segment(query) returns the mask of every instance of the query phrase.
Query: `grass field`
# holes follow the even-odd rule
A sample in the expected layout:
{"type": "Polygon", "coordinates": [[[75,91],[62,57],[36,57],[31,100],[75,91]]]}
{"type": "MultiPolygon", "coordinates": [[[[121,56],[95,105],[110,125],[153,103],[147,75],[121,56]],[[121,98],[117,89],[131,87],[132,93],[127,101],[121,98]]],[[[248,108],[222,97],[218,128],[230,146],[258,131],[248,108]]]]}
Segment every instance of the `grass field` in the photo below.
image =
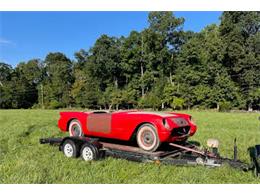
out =
{"type": "MultiPolygon", "coordinates": [[[[92,162],[85,162],[80,159],[71,159],[65,158],[57,148],[39,144],[39,138],[43,137],[60,136],[66,135],[58,131],[57,124],[59,114],[59,110],[0,110],[0,183],[260,183],[260,179],[254,178],[251,172],[244,172],[225,166],[219,168],[195,167],[177,167],[166,165],[158,165],[150,163],[141,163],[131,162],[124,160],[109,158],[100,161],[92,162]]],[[[220,113],[208,111],[189,111],[188,113],[192,114],[198,126],[198,130],[196,135],[191,139],[199,141],[203,146],[208,138],[216,138],[220,140],[220,153],[224,156],[232,157],[233,152],[232,148],[233,144],[233,139],[236,137],[238,141],[239,154],[239,158],[244,161],[249,162],[249,158],[247,152],[247,148],[260,142],[260,124],[257,118],[260,115],[256,113],[220,113]]]]}

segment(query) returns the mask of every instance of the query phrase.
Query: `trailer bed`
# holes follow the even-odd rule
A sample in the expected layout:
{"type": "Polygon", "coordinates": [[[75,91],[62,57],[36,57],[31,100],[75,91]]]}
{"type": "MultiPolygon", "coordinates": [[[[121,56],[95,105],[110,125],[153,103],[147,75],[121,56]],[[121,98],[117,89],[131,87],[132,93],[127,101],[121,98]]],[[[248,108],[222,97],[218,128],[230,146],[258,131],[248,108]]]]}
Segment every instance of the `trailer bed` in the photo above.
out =
{"type": "Polygon", "coordinates": [[[222,157],[217,153],[212,152],[206,149],[203,150],[198,148],[197,146],[188,142],[182,143],[183,144],[169,143],[168,149],[154,152],[143,151],[143,150],[137,147],[102,141],[96,138],[82,137],[66,137],[62,138],[44,138],[40,139],[40,144],[47,144],[59,146],[59,150],[63,150],[63,146],[65,141],[71,141],[77,143],[75,144],[80,146],[88,144],[92,145],[96,147],[99,154],[99,159],[110,157],[119,158],[139,162],[152,162],[158,164],[167,164],[179,166],[195,166],[199,165],[213,167],[219,167],[224,164],[228,164],[232,167],[237,168],[244,171],[248,171],[253,170],[259,177],[259,165],[260,147],[259,145],[255,146],[258,152],[252,160],[254,164],[248,164],[236,159],[236,145],[234,148],[234,153],[235,155],[233,159],[225,158],[222,157]]]}

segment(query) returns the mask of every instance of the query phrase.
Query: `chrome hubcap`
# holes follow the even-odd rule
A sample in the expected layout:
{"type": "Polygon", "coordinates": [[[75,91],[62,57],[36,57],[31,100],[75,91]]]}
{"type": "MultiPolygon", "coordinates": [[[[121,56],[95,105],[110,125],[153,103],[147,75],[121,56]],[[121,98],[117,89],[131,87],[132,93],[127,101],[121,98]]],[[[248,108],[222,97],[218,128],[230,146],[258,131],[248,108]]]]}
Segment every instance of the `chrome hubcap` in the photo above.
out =
{"type": "Polygon", "coordinates": [[[153,144],[154,141],[153,136],[150,132],[144,132],[143,136],[143,140],[144,144],[149,145],[153,144]]]}
{"type": "Polygon", "coordinates": [[[68,143],[68,145],[67,143],[64,147],[64,154],[68,157],[72,157],[73,155],[73,149],[72,145],[68,143]]]}
{"type": "Polygon", "coordinates": [[[82,156],[85,161],[88,161],[93,160],[93,154],[92,150],[88,147],[84,147],[83,151],[82,152],[82,156]]]}
{"type": "Polygon", "coordinates": [[[74,125],[72,129],[73,129],[73,135],[76,136],[80,136],[80,130],[78,126],[76,125],[74,125]]]}

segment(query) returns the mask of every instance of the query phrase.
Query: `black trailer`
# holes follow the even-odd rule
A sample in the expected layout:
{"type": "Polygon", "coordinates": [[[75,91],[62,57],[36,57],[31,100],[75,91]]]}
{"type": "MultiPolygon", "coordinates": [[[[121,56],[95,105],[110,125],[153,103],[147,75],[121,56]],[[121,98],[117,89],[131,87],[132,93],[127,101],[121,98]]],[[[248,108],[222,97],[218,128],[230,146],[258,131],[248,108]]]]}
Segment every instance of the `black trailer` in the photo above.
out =
{"type": "Polygon", "coordinates": [[[64,155],[68,157],[76,158],[80,156],[86,161],[97,160],[105,158],[109,156],[112,157],[125,159],[140,162],[153,162],[159,164],[168,164],[186,166],[193,166],[200,165],[212,167],[219,167],[226,164],[244,171],[253,171],[256,176],[260,176],[260,145],[256,145],[249,149],[251,160],[251,164],[243,162],[237,159],[237,152],[236,139],[234,142],[234,155],[232,159],[226,158],[220,156],[216,147],[212,147],[211,149],[201,149],[196,145],[189,142],[175,144],[177,143],[170,143],[162,150],[154,152],[150,152],[144,151],[137,147],[99,140],[100,139],[85,137],[65,137],[63,138],[44,138],[40,139],[40,144],[48,144],[58,146],[60,151],[63,151],[64,155]]]}

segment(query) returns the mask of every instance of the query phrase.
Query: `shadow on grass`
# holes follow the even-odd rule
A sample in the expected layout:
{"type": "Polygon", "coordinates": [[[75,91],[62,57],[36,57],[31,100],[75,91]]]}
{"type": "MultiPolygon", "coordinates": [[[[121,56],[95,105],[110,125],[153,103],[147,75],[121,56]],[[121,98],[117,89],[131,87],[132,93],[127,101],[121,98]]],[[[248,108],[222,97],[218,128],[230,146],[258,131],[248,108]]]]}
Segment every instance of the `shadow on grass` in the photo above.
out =
{"type": "Polygon", "coordinates": [[[7,145],[8,140],[6,139],[0,139],[0,144],[1,142],[0,147],[0,164],[3,159],[4,155],[8,153],[8,143],[7,145]]]}
{"type": "Polygon", "coordinates": [[[200,142],[196,141],[189,141],[187,142],[193,145],[198,146],[198,147],[201,146],[200,142]]]}
{"type": "Polygon", "coordinates": [[[27,128],[28,129],[20,134],[19,133],[19,137],[26,138],[24,137],[29,137],[33,131],[35,131],[37,126],[35,125],[31,125],[27,128]]]}

